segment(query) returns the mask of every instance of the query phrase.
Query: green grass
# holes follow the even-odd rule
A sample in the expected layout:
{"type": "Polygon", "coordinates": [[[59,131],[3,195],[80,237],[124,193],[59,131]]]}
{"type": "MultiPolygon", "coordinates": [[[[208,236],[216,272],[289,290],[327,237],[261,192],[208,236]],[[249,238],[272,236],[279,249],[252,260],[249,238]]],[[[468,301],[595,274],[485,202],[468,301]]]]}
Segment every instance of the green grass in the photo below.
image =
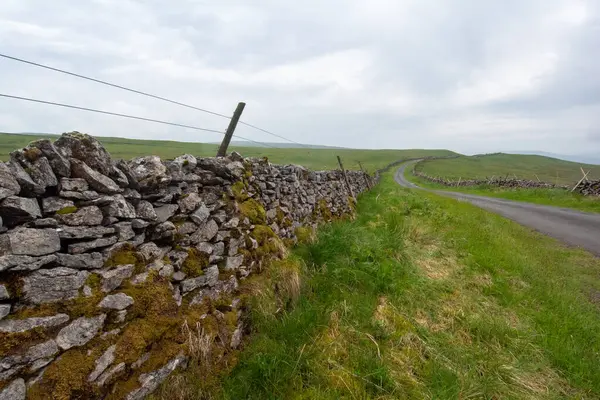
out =
{"type": "Polygon", "coordinates": [[[573,185],[582,178],[581,167],[586,171],[590,170],[589,179],[600,179],[600,165],[590,165],[570,162],[547,157],[532,155],[514,155],[501,153],[481,156],[461,156],[457,158],[424,161],[417,166],[418,170],[426,173],[431,176],[436,176],[452,180],[465,179],[482,179],[494,177],[516,176],[520,179],[538,180],[563,185],[573,185]]]}
{"type": "Polygon", "coordinates": [[[296,304],[274,313],[273,298],[257,296],[252,309],[252,335],[232,373],[221,382],[218,389],[208,393],[196,383],[205,371],[192,368],[183,376],[173,380],[156,396],[171,399],[177,389],[180,398],[279,399],[523,399],[600,398],[600,313],[596,302],[600,291],[600,260],[585,252],[569,248],[508,220],[465,203],[432,194],[398,187],[388,172],[376,189],[359,197],[357,219],[322,227],[316,242],[296,249],[292,258],[301,265],[301,294],[296,304]]]}
{"type": "Polygon", "coordinates": [[[600,198],[595,196],[584,196],[579,193],[564,189],[520,188],[506,188],[489,185],[482,185],[470,187],[451,187],[429,181],[423,178],[413,175],[411,168],[407,168],[404,173],[408,180],[417,184],[422,187],[438,190],[452,191],[477,195],[500,198],[511,200],[575,209],[583,211],[600,213],[600,198]]]}
{"type": "MultiPolygon", "coordinates": [[[[271,162],[279,164],[298,164],[314,170],[334,169],[338,168],[336,156],[340,155],[346,169],[359,169],[358,161],[362,162],[364,168],[371,172],[377,169],[382,168],[392,162],[402,159],[432,156],[446,156],[456,154],[446,150],[369,150],[286,148],[232,147],[228,151],[236,150],[246,157],[267,157],[271,162]]],[[[187,153],[197,156],[215,156],[218,146],[213,144],[152,140],[141,140],[105,137],[97,137],[111,154],[115,158],[131,159],[138,156],[157,155],[165,159],[172,159],[180,155],[187,153]]],[[[46,135],[21,135],[0,133],[0,160],[7,160],[11,151],[25,146],[32,141],[43,137],[54,139],[58,136],[46,135]]]]}

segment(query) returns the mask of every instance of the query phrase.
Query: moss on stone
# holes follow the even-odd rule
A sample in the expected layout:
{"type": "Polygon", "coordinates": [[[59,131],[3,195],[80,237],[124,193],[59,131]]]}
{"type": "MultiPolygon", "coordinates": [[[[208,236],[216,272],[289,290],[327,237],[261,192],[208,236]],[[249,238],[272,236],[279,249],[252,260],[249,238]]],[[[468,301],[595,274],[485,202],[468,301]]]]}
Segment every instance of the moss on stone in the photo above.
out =
{"type": "Polygon", "coordinates": [[[320,199],[317,203],[315,210],[325,221],[331,221],[333,215],[332,214],[330,209],[329,208],[325,199],[320,199]]]}
{"type": "Polygon", "coordinates": [[[68,206],[56,211],[56,214],[61,215],[71,214],[76,212],[79,209],[75,206],[68,206]]]}
{"type": "Polygon", "coordinates": [[[249,197],[247,193],[247,189],[245,183],[242,181],[236,181],[231,187],[231,189],[235,199],[239,202],[242,202],[248,199],[249,197]]]}
{"type": "Polygon", "coordinates": [[[139,252],[135,251],[135,249],[131,244],[126,244],[120,249],[114,252],[107,260],[104,265],[104,267],[109,268],[113,268],[122,265],[126,265],[130,264],[134,265],[135,271],[137,273],[145,272],[144,271],[146,264],[144,258],[139,252]]]}
{"type": "Polygon", "coordinates": [[[200,276],[204,274],[203,269],[209,265],[209,256],[205,253],[198,250],[194,248],[189,248],[187,257],[181,266],[181,270],[185,273],[187,277],[195,277],[200,276]]]}
{"type": "Polygon", "coordinates": [[[7,356],[12,354],[19,353],[23,350],[31,346],[42,342],[48,339],[48,333],[42,328],[36,328],[25,332],[15,333],[6,333],[0,332],[0,353],[3,356],[7,356]]]}
{"type": "Polygon", "coordinates": [[[239,205],[240,213],[244,216],[248,218],[252,224],[265,224],[266,220],[266,213],[262,205],[255,200],[250,198],[239,205]]]}
{"type": "Polygon", "coordinates": [[[314,240],[315,236],[313,228],[309,226],[300,226],[302,227],[297,227],[294,232],[299,243],[307,244],[308,243],[312,243],[314,240]]]}
{"type": "Polygon", "coordinates": [[[95,368],[95,361],[103,352],[107,346],[100,346],[93,349],[88,353],[88,350],[81,348],[72,349],[67,351],[45,369],[42,379],[37,383],[32,386],[28,393],[28,399],[45,399],[50,398],[55,399],[96,398],[100,395],[98,386],[91,384],[87,379],[89,375],[95,368]]]}
{"type": "Polygon", "coordinates": [[[252,231],[251,236],[255,239],[256,239],[259,244],[259,245],[263,245],[268,242],[269,238],[275,238],[276,236],[272,229],[268,226],[264,225],[256,225],[254,229],[252,231]]]}
{"type": "Polygon", "coordinates": [[[35,147],[29,147],[31,148],[26,148],[23,150],[23,154],[24,158],[30,162],[34,162],[39,159],[42,155],[42,154],[41,150],[35,147]]]}

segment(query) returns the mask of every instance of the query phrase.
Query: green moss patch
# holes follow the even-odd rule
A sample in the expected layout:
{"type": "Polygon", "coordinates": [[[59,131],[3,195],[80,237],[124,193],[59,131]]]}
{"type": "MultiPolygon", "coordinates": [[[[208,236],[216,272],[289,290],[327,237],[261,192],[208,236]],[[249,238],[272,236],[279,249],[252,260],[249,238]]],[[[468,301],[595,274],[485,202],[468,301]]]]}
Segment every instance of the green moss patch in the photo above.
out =
{"type": "Polygon", "coordinates": [[[260,203],[253,199],[248,199],[239,205],[240,213],[244,216],[248,218],[252,224],[265,224],[266,220],[266,213],[264,209],[260,203]]]}
{"type": "Polygon", "coordinates": [[[143,256],[138,252],[135,249],[132,245],[128,244],[120,249],[114,252],[107,260],[104,265],[105,267],[109,268],[113,268],[122,265],[127,265],[132,264],[136,268],[134,269],[135,273],[141,273],[145,271],[146,262],[143,256]]]}
{"type": "Polygon", "coordinates": [[[246,186],[243,181],[238,181],[231,186],[231,189],[235,199],[239,202],[242,202],[248,199],[249,197],[247,193],[246,186]]]}
{"type": "Polygon", "coordinates": [[[298,227],[295,229],[295,233],[296,237],[298,240],[298,242],[303,244],[312,243],[315,239],[315,233],[312,227],[308,226],[304,227],[298,227]]]}
{"type": "Polygon", "coordinates": [[[71,214],[76,212],[79,209],[75,206],[67,206],[69,207],[65,207],[57,211],[56,210],[56,214],[61,215],[71,214]]]}
{"type": "Polygon", "coordinates": [[[204,274],[203,269],[209,265],[209,257],[205,252],[201,252],[194,248],[190,248],[188,251],[188,255],[182,265],[181,270],[185,273],[187,277],[196,277],[204,274]]]}

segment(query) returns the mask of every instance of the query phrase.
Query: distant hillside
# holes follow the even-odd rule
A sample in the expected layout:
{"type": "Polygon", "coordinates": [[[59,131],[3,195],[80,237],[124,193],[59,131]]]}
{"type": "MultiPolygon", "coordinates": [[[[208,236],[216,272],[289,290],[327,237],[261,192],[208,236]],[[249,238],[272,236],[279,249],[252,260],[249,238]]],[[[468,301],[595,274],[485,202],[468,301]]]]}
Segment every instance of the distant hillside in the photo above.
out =
{"type": "MultiPolygon", "coordinates": [[[[361,150],[337,148],[278,148],[250,147],[247,142],[233,142],[229,150],[235,150],[248,157],[267,157],[270,161],[280,164],[298,164],[316,170],[334,169],[338,168],[336,156],[339,155],[343,159],[344,165],[347,169],[359,169],[358,161],[362,163],[363,167],[372,172],[400,159],[433,156],[445,156],[457,154],[447,150],[421,150],[417,149],[403,150],[361,150]],[[245,147],[239,145],[244,143],[245,147]]],[[[188,153],[198,156],[215,156],[219,145],[212,143],[203,143],[132,139],[108,137],[97,137],[114,158],[130,159],[135,157],[149,155],[158,155],[165,159],[171,159],[183,154],[188,153]]],[[[8,160],[10,152],[40,138],[54,138],[58,135],[40,134],[12,134],[0,133],[0,160],[8,160]]]]}
{"type": "Polygon", "coordinates": [[[510,154],[533,155],[537,155],[569,161],[574,162],[590,164],[600,165],[600,154],[596,153],[571,155],[565,155],[553,153],[537,151],[507,151],[506,153],[510,154]]]}
{"type": "MultiPolygon", "coordinates": [[[[291,143],[271,142],[260,142],[268,146],[278,148],[299,148],[322,149],[347,149],[343,147],[328,146],[322,145],[300,144],[291,143]]],[[[260,144],[246,141],[231,141],[230,146],[246,147],[265,147],[260,144]]],[[[212,144],[220,145],[220,142],[213,142],[212,144]]]]}
{"type": "Polygon", "coordinates": [[[571,185],[577,182],[582,176],[580,167],[590,171],[589,179],[600,179],[600,166],[581,163],[577,163],[539,155],[527,155],[496,153],[487,155],[465,156],[449,159],[430,160],[420,164],[418,168],[429,175],[441,177],[453,180],[464,179],[483,179],[495,176],[515,176],[522,179],[539,180],[546,182],[571,185]]]}

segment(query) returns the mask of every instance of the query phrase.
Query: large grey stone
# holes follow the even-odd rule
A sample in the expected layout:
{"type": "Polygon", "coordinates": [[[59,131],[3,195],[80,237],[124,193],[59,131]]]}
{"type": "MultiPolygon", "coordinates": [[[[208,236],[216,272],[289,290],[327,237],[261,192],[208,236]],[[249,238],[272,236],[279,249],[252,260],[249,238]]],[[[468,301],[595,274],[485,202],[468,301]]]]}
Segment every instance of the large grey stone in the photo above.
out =
{"type": "Polygon", "coordinates": [[[210,209],[203,203],[199,203],[199,207],[189,216],[192,220],[192,221],[199,225],[201,225],[205,224],[210,216],[210,209]]]}
{"type": "Polygon", "coordinates": [[[157,216],[156,222],[162,223],[165,222],[175,214],[179,207],[178,205],[174,204],[168,204],[154,209],[157,216]]]}
{"type": "Polygon", "coordinates": [[[146,262],[150,262],[164,256],[164,251],[160,248],[153,242],[147,242],[142,245],[138,248],[138,252],[143,256],[146,262]]]}
{"type": "Polygon", "coordinates": [[[46,265],[53,263],[57,261],[57,256],[54,254],[37,257],[18,255],[10,255],[0,256],[0,272],[5,270],[18,271],[34,271],[46,265]]]}
{"type": "Polygon", "coordinates": [[[128,202],[121,194],[113,196],[114,201],[110,204],[103,208],[104,215],[111,217],[115,217],[125,219],[131,219],[136,218],[136,212],[134,206],[128,202]]]}
{"type": "Polygon", "coordinates": [[[30,303],[41,304],[72,299],[77,297],[89,274],[87,271],[83,271],[62,267],[50,269],[46,269],[38,270],[28,275],[23,278],[23,300],[30,303]]]}
{"type": "Polygon", "coordinates": [[[2,192],[5,198],[6,197],[14,195],[18,195],[21,189],[20,185],[15,178],[6,164],[0,161],[0,188],[4,189],[2,192]]]}
{"type": "Polygon", "coordinates": [[[122,188],[126,188],[129,186],[129,182],[127,176],[120,169],[115,166],[114,165],[109,176],[112,179],[122,188]]]}
{"type": "Polygon", "coordinates": [[[107,383],[111,381],[114,377],[121,373],[125,371],[127,365],[123,362],[117,365],[111,369],[107,371],[106,371],[98,378],[97,383],[98,386],[103,386],[107,383]]]}
{"type": "Polygon", "coordinates": [[[82,178],[62,178],[60,181],[60,190],[68,191],[83,192],[89,190],[89,186],[86,180],[82,178]]]}
{"type": "Polygon", "coordinates": [[[120,242],[127,241],[135,237],[135,233],[133,230],[132,226],[132,222],[120,222],[113,225],[117,231],[119,236],[119,240],[120,242]]]}
{"type": "Polygon", "coordinates": [[[54,172],[57,176],[64,177],[69,177],[71,172],[70,169],[70,164],[68,160],[63,153],[59,151],[49,139],[41,139],[31,143],[29,146],[32,147],[38,148],[48,160],[54,172]]]}
{"type": "Polygon", "coordinates": [[[82,192],[70,191],[61,191],[59,194],[61,197],[69,199],[85,201],[90,201],[95,200],[101,197],[101,196],[98,192],[94,191],[86,191],[82,192]]]}
{"type": "Polygon", "coordinates": [[[192,236],[191,234],[190,240],[194,243],[206,242],[211,240],[217,235],[219,228],[217,224],[214,220],[210,220],[198,228],[198,229],[192,236]]]}
{"type": "Polygon", "coordinates": [[[61,247],[58,233],[53,229],[40,229],[24,228],[20,227],[0,236],[0,255],[14,254],[15,255],[22,255],[39,256],[53,253],[59,251],[61,247]]]}
{"type": "Polygon", "coordinates": [[[202,202],[201,197],[196,193],[192,193],[183,196],[178,202],[181,213],[187,214],[197,209],[197,208],[202,202]]]}
{"type": "Polygon", "coordinates": [[[21,320],[9,319],[0,321],[0,332],[9,333],[19,333],[28,331],[37,328],[49,328],[61,325],[69,321],[69,316],[66,314],[57,314],[53,316],[43,317],[35,317],[21,320]]]}
{"type": "Polygon", "coordinates": [[[0,285],[0,300],[6,300],[10,298],[10,295],[5,285],[1,284],[0,285]]]}
{"type": "Polygon", "coordinates": [[[110,236],[97,239],[90,241],[77,243],[68,245],[68,252],[71,254],[79,254],[84,253],[90,250],[109,246],[115,244],[118,240],[118,236],[110,236]]]}
{"type": "Polygon", "coordinates": [[[204,275],[199,277],[185,280],[181,282],[181,289],[183,293],[187,293],[201,287],[208,286],[210,287],[215,285],[218,281],[219,277],[219,271],[218,266],[211,266],[204,270],[204,275]]]}
{"type": "Polygon", "coordinates": [[[17,150],[10,153],[11,159],[16,161],[23,167],[34,182],[45,191],[47,187],[54,187],[58,185],[58,181],[47,158],[43,156],[42,152],[36,148],[28,148],[21,150],[17,150]]]}
{"type": "Polygon", "coordinates": [[[24,379],[18,378],[12,382],[2,390],[0,392],[0,400],[26,400],[26,387],[24,379]]]}
{"type": "Polygon", "coordinates": [[[2,217],[4,224],[8,226],[15,226],[41,217],[41,211],[38,203],[35,198],[29,198],[13,196],[9,196],[0,202],[0,217],[2,217]]]}
{"type": "Polygon", "coordinates": [[[85,162],[74,159],[71,159],[72,174],[75,177],[83,178],[87,181],[91,188],[101,193],[105,193],[112,194],[121,192],[122,190],[113,180],[88,166],[85,162]]]}
{"type": "Polygon", "coordinates": [[[61,266],[74,269],[82,269],[86,270],[93,269],[98,269],[103,267],[104,262],[102,254],[95,252],[97,253],[76,254],[78,255],[59,253],[56,254],[57,258],[57,263],[61,266]]]}
{"type": "Polygon", "coordinates": [[[103,219],[103,215],[100,209],[96,206],[89,206],[81,208],[74,212],[65,214],[58,214],[54,217],[62,223],[71,226],[83,226],[81,225],[89,226],[100,225],[103,219]]]}
{"type": "Polygon", "coordinates": [[[12,175],[18,183],[21,188],[20,194],[28,196],[33,197],[41,195],[45,193],[45,188],[33,181],[32,177],[28,174],[17,160],[11,159],[7,165],[12,175]]]}
{"type": "Polygon", "coordinates": [[[57,219],[51,218],[45,218],[41,219],[37,219],[32,222],[31,225],[32,226],[36,228],[57,228],[58,226],[58,221],[55,220],[57,219]]]}
{"type": "Polygon", "coordinates": [[[107,296],[99,303],[98,307],[103,308],[117,310],[123,310],[130,306],[134,303],[134,299],[131,297],[123,293],[119,293],[107,296]]]}
{"type": "Polygon", "coordinates": [[[174,159],[174,162],[180,164],[183,170],[187,170],[191,171],[195,169],[197,165],[197,158],[192,155],[188,154],[184,154],[184,155],[179,156],[174,159]]]}
{"type": "Polygon", "coordinates": [[[10,314],[11,309],[11,305],[9,304],[0,304],[0,320],[1,320],[5,317],[10,314]]]}
{"type": "Polygon", "coordinates": [[[91,318],[82,317],[75,320],[67,326],[60,330],[56,338],[57,345],[63,350],[67,350],[73,347],[76,347],[84,345],[95,337],[102,327],[106,318],[106,314],[102,314],[91,318]]]}
{"type": "Polygon", "coordinates": [[[131,222],[132,225],[131,225],[133,229],[143,229],[149,226],[150,224],[150,223],[142,219],[133,219],[131,222]]]}
{"type": "Polygon", "coordinates": [[[133,159],[128,164],[129,167],[133,176],[143,190],[153,187],[169,184],[170,179],[167,175],[167,169],[158,156],[147,156],[133,159]]]}
{"type": "Polygon", "coordinates": [[[127,395],[126,400],[142,400],[158,388],[159,385],[173,372],[179,367],[185,365],[187,358],[182,355],[180,355],[172,360],[163,367],[153,372],[140,375],[138,379],[141,385],[140,387],[127,395]]]}
{"type": "Polygon", "coordinates": [[[129,184],[130,189],[139,190],[140,186],[131,169],[128,165],[124,160],[121,159],[116,161],[115,166],[127,177],[129,184]]]}
{"type": "Polygon", "coordinates": [[[163,223],[162,223],[155,226],[151,236],[151,240],[157,240],[172,239],[175,235],[177,230],[175,225],[172,222],[168,221],[163,223]]]}
{"type": "Polygon", "coordinates": [[[141,200],[137,206],[136,211],[137,217],[146,220],[151,221],[155,221],[158,217],[154,208],[150,202],[143,200],[141,200]]]}
{"type": "Polygon", "coordinates": [[[93,372],[89,375],[88,380],[89,382],[93,382],[107,369],[109,365],[113,363],[115,359],[115,355],[116,345],[111,345],[95,362],[95,368],[93,372]]]}
{"type": "Polygon", "coordinates": [[[112,161],[110,155],[98,140],[89,135],[76,132],[64,133],[60,138],[55,141],[54,145],[64,154],[66,158],[72,158],[84,161],[92,168],[105,175],[109,175],[112,167],[112,161]]]}
{"type": "Polygon", "coordinates": [[[96,226],[63,226],[57,229],[57,233],[61,239],[87,239],[100,238],[104,236],[116,233],[116,229],[112,227],[96,226]]]}
{"type": "Polygon", "coordinates": [[[58,211],[68,207],[74,207],[75,205],[73,201],[59,197],[46,197],[42,199],[42,206],[44,214],[53,214],[58,211]]]}
{"type": "Polygon", "coordinates": [[[103,277],[102,286],[102,291],[106,293],[110,292],[118,288],[122,284],[123,280],[131,277],[133,273],[134,269],[134,265],[123,265],[111,270],[98,272],[103,277]]]}
{"type": "Polygon", "coordinates": [[[244,257],[243,255],[238,255],[240,256],[227,257],[227,259],[225,269],[227,271],[232,271],[236,270],[243,265],[244,257]]]}

